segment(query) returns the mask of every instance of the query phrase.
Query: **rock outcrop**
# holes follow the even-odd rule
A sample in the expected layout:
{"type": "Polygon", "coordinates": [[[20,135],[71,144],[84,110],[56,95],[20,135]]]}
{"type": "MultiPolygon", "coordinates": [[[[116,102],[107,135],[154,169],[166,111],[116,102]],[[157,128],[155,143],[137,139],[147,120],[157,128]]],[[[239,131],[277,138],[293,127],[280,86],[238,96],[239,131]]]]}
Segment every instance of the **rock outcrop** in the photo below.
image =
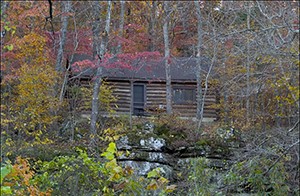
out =
{"type": "Polygon", "coordinates": [[[189,146],[182,146],[175,148],[171,148],[166,140],[153,133],[153,125],[152,129],[142,130],[135,134],[129,134],[120,138],[116,143],[119,151],[124,151],[123,155],[118,158],[118,161],[124,166],[129,166],[133,168],[136,174],[145,176],[150,171],[156,168],[161,168],[162,174],[172,181],[175,179],[175,172],[186,171],[189,164],[190,160],[196,157],[205,157],[209,159],[208,163],[210,167],[222,169],[226,169],[230,160],[230,156],[232,156],[232,145],[228,141],[227,145],[212,145],[208,143],[200,144],[192,144],[189,146]]]}

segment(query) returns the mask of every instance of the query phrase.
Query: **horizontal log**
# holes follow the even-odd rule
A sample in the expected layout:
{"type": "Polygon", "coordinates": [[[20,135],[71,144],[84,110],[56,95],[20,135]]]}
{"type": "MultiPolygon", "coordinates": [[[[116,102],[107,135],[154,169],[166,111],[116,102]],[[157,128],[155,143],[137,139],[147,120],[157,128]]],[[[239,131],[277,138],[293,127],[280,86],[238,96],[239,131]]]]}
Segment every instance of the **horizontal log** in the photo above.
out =
{"type": "MultiPolygon", "coordinates": [[[[184,89],[192,89],[196,90],[196,86],[186,86],[182,85],[184,86],[172,86],[172,88],[181,89],[181,88],[184,89]]],[[[146,88],[150,90],[159,89],[166,89],[166,85],[162,86],[151,86],[147,85],[146,88]]],[[[207,91],[206,92],[216,92],[216,89],[212,88],[207,88],[207,91]]],[[[206,89],[202,89],[202,92],[205,92],[205,90],[206,89]]]]}
{"type": "Polygon", "coordinates": [[[118,82],[116,83],[110,82],[106,84],[109,84],[107,85],[116,86],[129,86],[130,88],[131,84],[129,83],[124,83],[118,82]]]}
{"type": "Polygon", "coordinates": [[[166,92],[162,92],[152,93],[147,92],[146,96],[147,94],[147,97],[151,97],[149,98],[159,96],[161,97],[164,97],[165,99],[166,95],[166,92]]]}
{"type": "MultiPolygon", "coordinates": [[[[196,109],[192,110],[193,109],[189,110],[181,110],[173,108],[174,113],[175,112],[186,113],[196,113],[197,110],[196,109]]],[[[209,110],[204,110],[203,114],[207,114],[208,115],[212,114],[216,114],[216,111],[211,111],[213,110],[207,111],[209,110]]]]}
{"type": "Polygon", "coordinates": [[[120,109],[121,108],[117,109],[114,111],[119,112],[130,114],[130,108],[122,108],[120,109]]]}
{"type": "MultiPolygon", "coordinates": [[[[196,117],[196,113],[193,114],[181,113],[178,112],[177,114],[182,117],[196,117]]],[[[217,116],[215,115],[203,115],[203,118],[217,118],[217,116]]]]}
{"type": "Polygon", "coordinates": [[[150,89],[146,89],[146,93],[149,94],[165,93],[166,93],[166,89],[152,89],[148,90],[150,89]]]}
{"type": "Polygon", "coordinates": [[[155,100],[147,101],[147,105],[152,105],[156,106],[164,104],[165,106],[166,102],[164,99],[159,100],[158,98],[157,100],[155,100]]]}
{"type": "Polygon", "coordinates": [[[116,96],[123,97],[131,97],[131,94],[130,93],[120,92],[114,92],[112,95],[116,97],[116,96]]]}
{"type": "Polygon", "coordinates": [[[108,82],[108,85],[121,86],[130,86],[130,83],[128,82],[108,82]]]}
{"type": "Polygon", "coordinates": [[[111,105],[117,105],[117,107],[130,107],[131,103],[130,105],[130,102],[113,102],[115,103],[111,103],[111,105]]]}
{"type": "MultiPolygon", "coordinates": [[[[185,111],[173,109],[173,112],[177,113],[188,114],[196,114],[196,110],[185,111]]],[[[216,112],[212,112],[214,111],[210,112],[204,112],[203,114],[206,116],[212,116],[216,115],[216,112]]]]}
{"type": "MultiPolygon", "coordinates": [[[[197,111],[195,107],[195,109],[184,110],[176,108],[173,108],[173,111],[182,112],[183,113],[187,113],[196,112],[197,111]]],[[[217,112],[214,110],[204,109],[203,113],[208,114],[213,114],[217,112]]]]}
{"type": "Polygon", "coordinates": [[[131,92],[131,90],[129,89],[112,89],[112,92],[115,93],[125,93],[130,94],[131,92]]]}
{"type": "Polygon", "coordinates": [[[166,101],[166,100],[165,96],[148,96],[146,100],[147,100],[147,102],[155,101],[162,100],[166,101]]]}
{"type": "Polygon", "coordinates": [[[131,101],[129,100],[119,100],[111,102],[111,104],[121,105],[125,104],[123,105],[130,105],[131,103],[131,101]]]}
{"type": "MultiPolygon", "coordinates": [[[[114,114],[130,115],[130,108],[118,108],[120,109],[115,109],[115,113],[114,114]]],[[[176,113],[180,115],[182,117],[196,117],[196,112],[192,113],[183,112],[175,111],[173,112],[176,113]]],[[[212,118],[216,119],[217,117],[217,115],[216,114],[204,113],[203,116],[205,118],[212,118]]],[[[153,115],[162,114],[164,113],[159,113],[151,111],[145,111],[146,114],[153,115]]],[[[89,110],[84,110],[80,111],[81,114],[85,114],[90,115],[91,113],[91,111],[89,110]]],[[[108,114],[108,112],[104,111],[99,111],[100,114],[108,114]]]]}

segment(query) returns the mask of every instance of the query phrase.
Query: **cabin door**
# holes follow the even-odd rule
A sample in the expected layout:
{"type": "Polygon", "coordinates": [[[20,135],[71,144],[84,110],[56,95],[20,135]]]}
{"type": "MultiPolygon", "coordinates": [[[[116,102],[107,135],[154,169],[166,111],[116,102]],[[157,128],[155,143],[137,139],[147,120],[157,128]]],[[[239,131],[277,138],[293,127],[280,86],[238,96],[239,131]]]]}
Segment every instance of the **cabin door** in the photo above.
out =
{"type": "Polygon", "coordinates": [[[145,95],[145,85],[141,84],[134,84],[133,87],[133,114],[136,115],[144,115],[145,103],[146,96],[145,95]]]}

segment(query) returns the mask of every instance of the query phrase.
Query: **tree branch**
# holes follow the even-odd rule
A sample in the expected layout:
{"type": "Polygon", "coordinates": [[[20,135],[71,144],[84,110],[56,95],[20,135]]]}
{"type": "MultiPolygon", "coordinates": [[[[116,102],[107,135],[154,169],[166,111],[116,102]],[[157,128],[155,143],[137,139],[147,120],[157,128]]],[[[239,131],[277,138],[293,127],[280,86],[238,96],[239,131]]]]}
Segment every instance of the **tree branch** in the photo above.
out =
{"type": "Polygon", "coordinates": [[[269,172],[270,172],[273,167],[278,163],[283,156],[287,154],[288,151],[300,142],[299,138],[298,141],[292,144],[287,148],[286,148],[281,156],[279,156],[276,160],[269,168],[263,175],[265,175],[269,172]]]}

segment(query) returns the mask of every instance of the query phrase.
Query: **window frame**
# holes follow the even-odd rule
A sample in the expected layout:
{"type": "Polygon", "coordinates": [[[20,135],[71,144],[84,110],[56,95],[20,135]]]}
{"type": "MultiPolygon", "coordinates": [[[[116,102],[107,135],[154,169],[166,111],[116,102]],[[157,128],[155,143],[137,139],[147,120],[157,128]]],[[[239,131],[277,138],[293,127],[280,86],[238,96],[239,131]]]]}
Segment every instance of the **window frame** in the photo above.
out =
{"type": "Polygon", "coordinates": [[[177,85],[179,86],[175,85],[177,86],[173,86],[172,91],[172,103],[177,105],[194,104],[196,103],[196,87],[186,86],[181,86],[177,85]],[[192,92],[192,100],[187,100],[189,101],[183,100],[175,100],[175,92],[176,90],[180,90],[184,92],[184,91],[189,90],[193,91],[192,92]]]}

